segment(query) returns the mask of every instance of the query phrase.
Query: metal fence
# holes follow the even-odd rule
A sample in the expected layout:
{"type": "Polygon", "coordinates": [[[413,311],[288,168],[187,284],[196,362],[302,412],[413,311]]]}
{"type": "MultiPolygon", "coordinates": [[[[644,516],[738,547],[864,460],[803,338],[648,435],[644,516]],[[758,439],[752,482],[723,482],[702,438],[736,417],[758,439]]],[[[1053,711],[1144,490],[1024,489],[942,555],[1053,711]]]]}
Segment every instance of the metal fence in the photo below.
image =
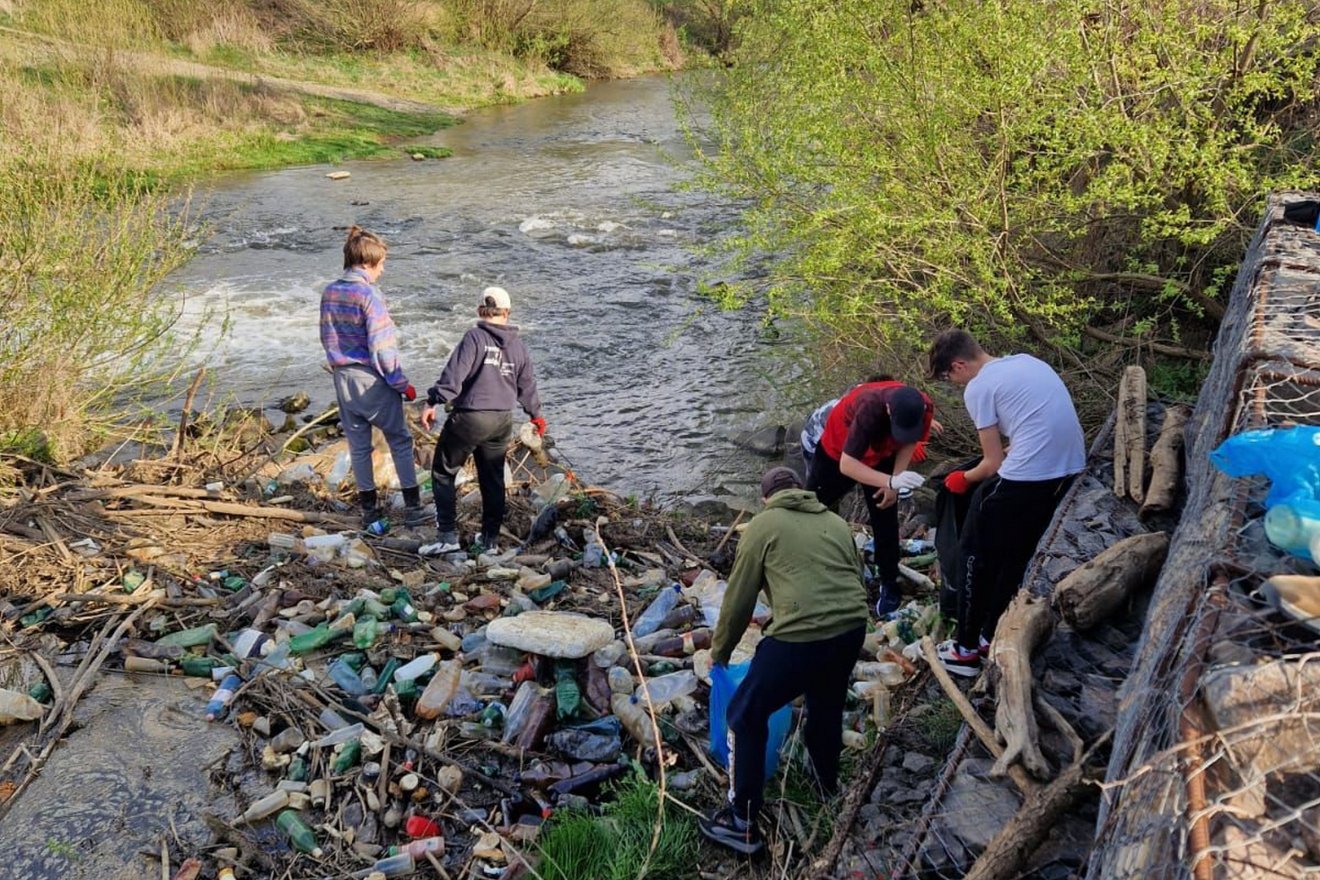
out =
{"type": "Polygon", "coordinates": [[[1263,530],[1265,479],[1230,479],[1212,468],[1207,454],[1226,437],[1244,430],[1271,426],[1320,425],[1320,232],[1283,221],[1282,206],[1305,196],[1287,193],[1273,198],[1239,272],[1215,352],[1215,361],[1187,430],[1187,501],[1152,601],[1134,667],[1121,691],[1113,749],[1086,876],[1095,880],[1320,877],[1320,634],[1270,608],[1258,590],[1270,575],[1315,572],[1310,565],[1270,547],[1263,530]]]}

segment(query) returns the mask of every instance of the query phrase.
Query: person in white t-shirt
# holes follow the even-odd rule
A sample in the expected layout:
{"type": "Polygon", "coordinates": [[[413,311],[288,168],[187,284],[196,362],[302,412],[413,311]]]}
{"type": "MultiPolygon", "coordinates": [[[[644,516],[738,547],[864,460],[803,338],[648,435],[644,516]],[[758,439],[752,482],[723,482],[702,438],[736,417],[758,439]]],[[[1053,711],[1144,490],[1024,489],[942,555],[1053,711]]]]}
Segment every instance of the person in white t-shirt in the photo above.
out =
{"type": "Polygon", "coordinates": [[[1076,475],[1085,468],[1084,435],[1069,393],[1060,376],[1046,363],[1026,353],[994,357],[985,352],[970,334],[957,328],[939,335],[929,353],[930,377],[964,386],[964,401],[977,431],[983,457],[975,467],[949,473],[943,487],[956,494],[974,492],[959,542],[965,578],[958,599],[957,635],[939,647],[941,663],[952,673],[971,677],[978,674],[998,620],[1020,586],[1023,574],[1057,506],[1076,475]]]}

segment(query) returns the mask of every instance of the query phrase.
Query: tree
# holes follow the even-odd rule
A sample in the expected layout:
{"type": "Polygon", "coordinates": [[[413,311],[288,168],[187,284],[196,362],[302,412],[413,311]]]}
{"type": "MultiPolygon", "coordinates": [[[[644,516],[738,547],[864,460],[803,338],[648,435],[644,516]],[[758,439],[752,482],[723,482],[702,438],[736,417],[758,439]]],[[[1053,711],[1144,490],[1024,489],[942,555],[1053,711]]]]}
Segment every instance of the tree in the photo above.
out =
{"type": "Polygon", "coordinates": [[[952,323],[963,324],[997,346],[1024,342],[1104,382],[1133,349],[1166,358],[1203,358],[1222,308],[1222,295],[1268,192],[1314,181],[1319,25],[1313,4],[1281,0],[852,0],[762,0],[741,22],[734,64],[706,94],[716,150],[703,153],[705,184],[747,201],[746,231],[729,244],[729,258],[774,254],[774,270],[761,287],[728,287],[733,304],[764,293],[773,313],[801,317],[835,350],[911,349],[905,342],[952,323]]]}

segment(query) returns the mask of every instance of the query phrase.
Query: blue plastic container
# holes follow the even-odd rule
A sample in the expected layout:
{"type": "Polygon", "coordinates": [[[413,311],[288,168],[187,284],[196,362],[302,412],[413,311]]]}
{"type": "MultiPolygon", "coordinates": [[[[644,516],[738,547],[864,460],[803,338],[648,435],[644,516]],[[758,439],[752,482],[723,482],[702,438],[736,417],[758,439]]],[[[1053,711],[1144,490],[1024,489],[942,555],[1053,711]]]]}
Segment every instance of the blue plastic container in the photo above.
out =
{"type": "MultiPolygon", "coordinates": [[[[711,736],[710,751],[721,767],[729,767],[729,748],[726,719],[728,707],[736,690],[748,673],[751,661],[742,663],[728,666],[714,666],[711,671],[711,690],[709,727],[711,736]]],[[[767,780],[773,777],[778,765],[780,750],[791,725],[792,713],[790,704],[785,704],[770,717],[765,766],[765,776],[767,780]]]]}

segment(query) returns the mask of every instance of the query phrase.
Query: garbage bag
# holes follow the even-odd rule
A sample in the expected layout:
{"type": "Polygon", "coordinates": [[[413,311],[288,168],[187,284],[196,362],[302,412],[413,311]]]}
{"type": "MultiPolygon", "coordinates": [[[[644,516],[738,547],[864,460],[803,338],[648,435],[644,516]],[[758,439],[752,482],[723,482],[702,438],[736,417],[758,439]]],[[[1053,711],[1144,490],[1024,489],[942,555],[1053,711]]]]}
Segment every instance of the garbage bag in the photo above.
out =
{"type": "MultiPolygon", "coordinates": [[[[728,707],[736,690],[746,676],[752,661],[724,666],[714,666],[711,671],[711,696],[709,706],[710,752],[720,765],[727,768],[729,760],[729,745],[727,731],[727,715],[728,707]]],[[[791,704],[785,704],[770,717],[765,766],[765,779],[772,778],[777,768],[780,750],[788,732],[792,717],[791,704]]]]}
{"type": "MultiPolygon", "coordinates": [[[[937,486],[935,501],[936,548],[941,576],[941,586],[939,603],[941,613],[947,618],[957,618],[958,597],[963,585],[963,563],[960,547],[962,526],[976,491],[969,492],[959,495],[948,491],[939,479],[937,486]]],[[[962,462],[956,469],[965,470],[975,467],[980,461],[979,457],[962,462]]]]}

